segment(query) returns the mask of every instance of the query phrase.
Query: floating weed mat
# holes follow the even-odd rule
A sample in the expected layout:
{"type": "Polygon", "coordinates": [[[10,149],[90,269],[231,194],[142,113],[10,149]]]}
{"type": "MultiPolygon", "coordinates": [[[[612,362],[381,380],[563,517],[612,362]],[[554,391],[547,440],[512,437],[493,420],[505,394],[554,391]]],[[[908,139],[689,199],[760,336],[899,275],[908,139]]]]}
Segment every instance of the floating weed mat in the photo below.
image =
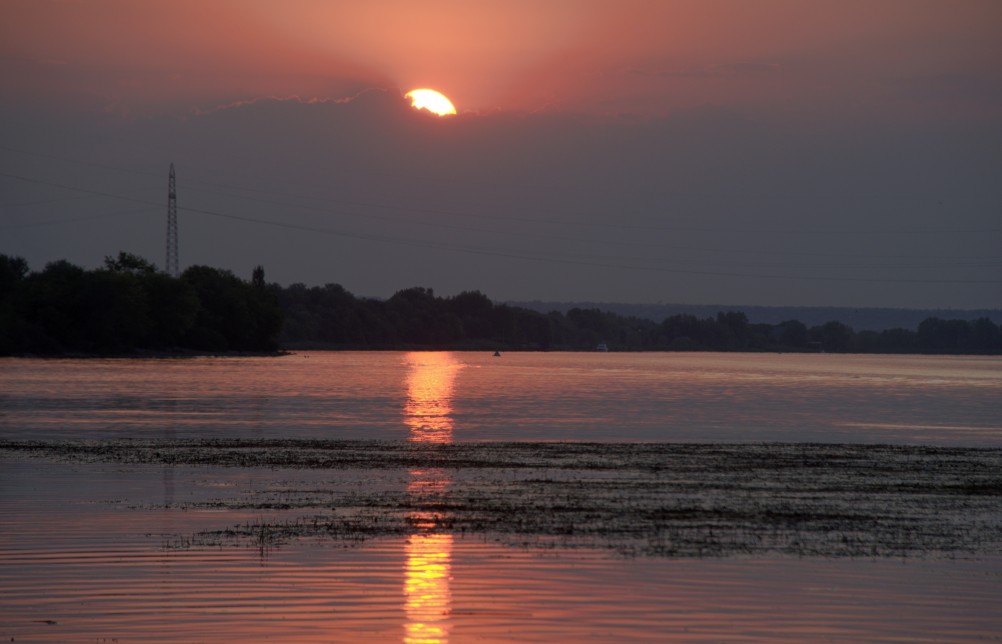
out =
{"type": "Polygon", "coordinates": [[[821,557],[945,557],[1002,553],[1002,450],[918,446],[775,444],[460,443],[443,445],[377,441],[185,441],[122,441],[58,442],[0,441],[0,450],[31,456],[73,461],[330,470],[343,479],[359,482],[395,476],[396,486],[357,484],[348,489],[302,486],[253,490],[236,498],[189,504],[184,507],[262,512],[259,520],[164,540],[167,548],[230,544],[272,549],[296,539],[313,538],[348,546],[376,538],[441,532],[535,548],[603,548],[626,556],[707,557],[774,555],[821,557]]]}

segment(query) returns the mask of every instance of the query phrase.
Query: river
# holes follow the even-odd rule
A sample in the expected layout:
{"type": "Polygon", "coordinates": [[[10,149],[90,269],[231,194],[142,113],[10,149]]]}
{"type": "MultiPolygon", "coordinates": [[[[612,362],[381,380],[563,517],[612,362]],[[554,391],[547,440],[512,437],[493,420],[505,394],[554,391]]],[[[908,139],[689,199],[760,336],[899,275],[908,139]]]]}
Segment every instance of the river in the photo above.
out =
{"type": "MultiPolygon", "coordinates": [[[[998,472],[969,457],[997,459],[1002,440],[1002,358],[675,353],[663,354],[308,352],[281,357],[106,360],[0,359],[0,636],[15,641],[396,641],[400,642],[579,641],[954,641],[990,639],[1002,631],[996,600],[1002,593],[1002,554],[995,543],[916,556],[874,549],[867,554],[794,556],[782,549],[666,553],[661,542],[625,551],[616,532],[571,537],[502,526],[468,530],[448,504],[495,488],[493,502],[533,490],[615,489],[624,495],[625,516],[674,500],[692,475],[669,477],[661,471],[565,468],[560,443],[607,443],[588,452],[634,463],[632,444],[720,445],[724,454],[748,449],[828,454],[832,444],[903,450],[903,462],[934,447],[967,462],[965,474],[986,482],[952,520],[998,531],[998,472]],[[379,463],[330,466],[196,464],[172,451],[190,445],[216,449],[214,441],[261,446],[265,457],[309,441],[346,441],[374,452],[470,445],[471,454],[491,454],[491,444],[556,442],[554,460],[530,467],[510,459],[488,467],[470,465],[466,451],[448,461],[397,467],[379,463]],[[113,445],[129,458],[25,452],[2,447],[28,441],[51,445],[113,445]],[[407,530],[333,535],[333,526],[363,526],[397,516],[407,530]],[[274,537],[282,526],[308,527],[315,528],[274,537]],[[437,502],[403,506],[415,498],[437,502]]],[[[780,476],[736,492],[757,506],[770,501],[751,489],[789,492],[780,476]]],[[[692,503],[703,505],[725,502],[701,490],[692,503]]],[[[716,544],[731,524],[707,530],[716,544]]],[[[914,493],[915,508],[931,502],[931,495],[914,493]]],[[[543,498],[551,512],[571,502],[543,498]]]]}

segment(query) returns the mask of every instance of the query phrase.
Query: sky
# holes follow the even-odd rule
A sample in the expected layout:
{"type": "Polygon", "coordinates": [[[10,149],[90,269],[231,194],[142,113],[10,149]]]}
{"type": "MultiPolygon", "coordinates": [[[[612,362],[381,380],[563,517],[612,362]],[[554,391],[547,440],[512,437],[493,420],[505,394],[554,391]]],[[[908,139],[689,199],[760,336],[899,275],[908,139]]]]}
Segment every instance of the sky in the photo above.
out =
{"type": "Polygon", "coordinates": [[[1002,4],[994,0],[616,0],[353,2],[310,0],[0,0],[0,253],[23,256],[36,271],[61,258],[92,269],[119,251],[138,253],[164,268],[168,166],[176,166],[181,267],[206,263],[247,278],[259,263],[277,283],[340,284],[357,295],[381,297],[418,285],[444,296],[475,289],[499,300],[974,309],[1002,308],[1002,4]],[[418,87],[434,88],[451,99],[459,114],[443,117],[413,109],[403,94],[418,87]]]}

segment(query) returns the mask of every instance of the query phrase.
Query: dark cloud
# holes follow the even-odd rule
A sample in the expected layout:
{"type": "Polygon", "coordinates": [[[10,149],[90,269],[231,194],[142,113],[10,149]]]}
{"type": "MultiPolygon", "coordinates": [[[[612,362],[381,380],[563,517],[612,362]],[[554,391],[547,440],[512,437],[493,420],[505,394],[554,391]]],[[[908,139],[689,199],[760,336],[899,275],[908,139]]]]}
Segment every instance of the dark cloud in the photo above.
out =
{"type": "Polygon", "coordinates": [[[0,171],[45,183],[2,177],[0,252],[25,255],[35,267],[62,256],[91,267],[121,249],[162,261],[167,164],[177,166],[182,264],[202,263],[226,267],[246,276],[260,262],[277,282],[338,283],[357,293],[383,296],[412,285],[430,286],[443,294],[478,288],[496,298],[649,302],[944,307],[997,306],[1002,285],[998,285],[1001,192],[997,182],[1002,136],[997,126],[975,125],[947,132],[790,122],[718,108],[699,108],[636,121],[603,120],[564,114],[468,113],[442,120],[410,109],[398,90],[371,90],[340,100],[258,99],[180,118],[125,119],[111,115],[53,119],[37,112],[7,113],[12,133],[0,150],[0,171]],[[75,193],[52,183],[92,191],[75,193]]]}

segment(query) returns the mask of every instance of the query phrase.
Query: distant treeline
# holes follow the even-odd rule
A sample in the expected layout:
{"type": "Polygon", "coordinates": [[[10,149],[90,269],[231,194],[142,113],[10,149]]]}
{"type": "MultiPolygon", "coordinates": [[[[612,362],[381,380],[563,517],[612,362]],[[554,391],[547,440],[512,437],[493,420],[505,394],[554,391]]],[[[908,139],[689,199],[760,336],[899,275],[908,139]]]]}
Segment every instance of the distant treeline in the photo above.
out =
{"type": "Polygon", "coordinates": [[[280,341],[287,347],[399,348],[502,348],[550,350],[593,350],[603,342],[611,350],[646,351],[677,350],[740,351],[823,351],[828,352],[1002,354],[1002,331],[989,317],[972,321],[927,318],[914,330],[856,331],[835,320],[810,328],[795,319],[775,324],[752,324],[743,312],[727,311],[705,318],[682,314],[669,317],[660,322],[593,309],[573,308],[566,312],[545,313],[493,302],[478,290],[449,297],[436,297],[431,289],[413,288],[399,291],[386,301],[356,297],[336,283],[317,288],[295,283],[287,288],[271,285],[286,317],[280,341]]]}
{"type": "Polygon", "coordinates": [[[545,313],[556,310],[565,313],[573,308],[588,309],[596,308],[629,317],[633,316],[658,322],[668,317],[683,314],[692,315],[699,318],[714,317],[718,311],[740,310],[756,323],[769,323],[774,325],[789,320],[799,320],[809,327],[821,325],[833,319],[851,326],[855,331],[868,330],[881,331],[885,329],[900,328],[916,329],[923,320],[930,318],[974,320],[985,316],[997,324],[1002,325],[1002,308],[992,309],[923,309],[901,308],[813,306],[778,306],[707,304],[595,302],[587,301],[573,302],[537,301],[507,301],[511,305],[545,313]]]}
{"type": "Polygon", "coordinates": [[[224,270],[203,266],[191,266],[177,279],[158,271],[152,263],[130,253],[120,253],[116,258],[107,257],[102,268],[89,271],[63,260],[50,263],[40,272],[32,272],[23,258],[0,255],[0,354],[115,354],[139,351],[170,352],[181,350],[214,353],[233,351],[268,352],[277,350],[282,317],[273,293],[265,286],[263,269],[257,268],[250,283],[224,270]]]}
{"type": "Polygon", "coordinates": [[[227,271],[204,266],[191,266],[177,279],[158,271],[152,263],[129,253],[121,253],[96,270],[86,270],[65,261],[50,262],[41,272],[30,272],[24,259],[0,255],[0,354],[126,353],[135,351],[264,352],[280,348],[385,349],[461,349],[592,350],[604,343],[612,351],[757,351],[962,354],[1002,354],[1002,329],[990,319],[962,320],[924,319],[915,330],[901,328],[858,332],[837,320],[810,327],[794,319],[775,324],[751,323],[742,311],[725,311],[706,317],[684,314],[669,316],[660,322],[589,308],[546,313],[494,302],[477,290],[443,298],[426,288],[406,288],[385,300],[357,297],[335,283],[320,287],[268,285],[259,266],[247,282],[227,271]]]}

